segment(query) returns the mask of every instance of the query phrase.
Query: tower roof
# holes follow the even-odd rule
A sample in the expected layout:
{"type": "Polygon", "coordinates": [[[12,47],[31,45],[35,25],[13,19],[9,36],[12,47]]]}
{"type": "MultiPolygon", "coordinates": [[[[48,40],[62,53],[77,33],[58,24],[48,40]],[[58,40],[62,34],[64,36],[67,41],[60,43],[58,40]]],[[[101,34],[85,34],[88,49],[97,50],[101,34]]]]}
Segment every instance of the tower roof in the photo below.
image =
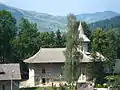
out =
{"type": "Polygon", "coordinates": [[[90,42],[90,41],[86,35],[85,36],[83,28],[81,22],[81,20],[78,28],[79,34],[79,38],[82,38],[84,42],[90,42]]]}

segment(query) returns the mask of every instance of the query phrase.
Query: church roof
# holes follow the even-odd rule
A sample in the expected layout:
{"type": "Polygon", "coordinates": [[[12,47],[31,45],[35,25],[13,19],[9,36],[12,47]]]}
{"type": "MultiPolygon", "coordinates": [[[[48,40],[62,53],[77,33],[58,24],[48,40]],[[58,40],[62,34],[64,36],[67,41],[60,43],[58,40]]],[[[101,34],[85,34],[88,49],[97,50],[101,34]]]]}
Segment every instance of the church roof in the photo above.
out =
{"type": "Polygon", "coordinates": [[[12,80],[10,79],[15,80],[20,80],[21,79],[20,68],[19,64],[0,64],[0,80],[12,80]]]}
{"type": "Polygon", "coordinates": [[[81,22],[80,23],[78,28],[79,34],[79,38],[82,38],[84,42],[90,42],[90,41],[86,35],[85,36],[84,32],[81,22]]]}
{"type": "MultiPolygon", "coordinates": [[[[66,59],[65,60],[65,56],[63,52],[65,51],[65,48],[41,48],[35,55],[25,60],[24,61],[24,62],[29,63],[64,63],[66,59]]],[[[82,58],[81,62],[90,62],[92,61],[88,58],[90,57],[88,56],[82,52],[83,54],[83,60],[82,58]]]]}

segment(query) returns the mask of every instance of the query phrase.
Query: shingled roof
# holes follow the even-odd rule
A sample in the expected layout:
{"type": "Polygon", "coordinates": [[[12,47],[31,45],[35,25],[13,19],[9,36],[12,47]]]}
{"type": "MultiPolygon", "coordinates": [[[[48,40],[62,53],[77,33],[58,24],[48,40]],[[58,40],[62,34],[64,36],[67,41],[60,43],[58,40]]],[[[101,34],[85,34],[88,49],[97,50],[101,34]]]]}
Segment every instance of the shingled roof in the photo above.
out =
{"type": "Polygon", "coordinates": [[[21,79],[20,68],[19,64],[0,64],[0,80],[12,80],[10,79],[15,80],[20,80],[21,79]]]}
{"type": "MultiPolygon", "coordinates": [[[[63,52],[65,51],[65,48],[41,48],[35,55],[25,60],[24,61],[24,62],[29,63],[64,63],[66,59],[65,60],[65,56],[63,52]]],[[[83,58],[81,62],[90,62],[90,58],[85,54],[83,52],[83,58]]]]}
{"type": "Polygon", "coordinates": [[[78,28],[79,34],[79,38],[82,38],[84,42],[90,42],[90,41],[86,35],[85,36],[84,32],[81,22],[80,23],[78,28]]]}

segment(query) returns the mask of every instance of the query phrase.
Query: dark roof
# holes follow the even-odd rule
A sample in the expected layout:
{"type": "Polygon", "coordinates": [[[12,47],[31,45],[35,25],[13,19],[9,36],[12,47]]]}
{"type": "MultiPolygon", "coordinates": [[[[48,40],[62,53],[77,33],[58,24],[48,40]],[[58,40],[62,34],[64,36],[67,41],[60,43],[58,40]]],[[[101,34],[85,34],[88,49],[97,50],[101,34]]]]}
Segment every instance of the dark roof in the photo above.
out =
{"type": "Polygon", "coordinates": [[[19,64],[0,64],[0,80],[12,80],[10,79],[15,80],[20,80],[21,79],[20,68],[19,64]]]}

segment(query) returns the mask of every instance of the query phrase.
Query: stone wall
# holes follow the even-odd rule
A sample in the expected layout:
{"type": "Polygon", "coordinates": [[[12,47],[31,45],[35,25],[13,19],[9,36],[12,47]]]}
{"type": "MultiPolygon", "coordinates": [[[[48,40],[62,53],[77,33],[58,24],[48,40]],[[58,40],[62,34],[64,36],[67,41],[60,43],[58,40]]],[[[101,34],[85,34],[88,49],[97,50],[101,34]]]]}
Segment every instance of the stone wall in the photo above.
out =
{"type": "MultiPolygon", "coordinates": [[[[44,84],[45,85],[51,86],[53,82],[54,83],[57,83],[61,81],[61,82],[65,83],[64,79],[63,81],[64,76],[63,78],[62,67],[65,65],[62,63],[45,63],[47,64],[40,63],[42,64],[38,63],[40,64],[29,64],[29,80],[27,80],[26,86],[30,86],[32,87],[36,86],[40,86],[44,84]],[[44,73],[43,71],[44,69],[44,73]]],[[[87,64],[85,63],[81,63],[83,64],[80,64],[81,69],[80,70],[81,74],[84,74],[86,77],[87,79],[87,64]]]]}
{"type": "Polygon", "coordinates": [[[63,64],[60,63],[56,64],[58,63],[54,64],[50,63],[52,64],[34,64],[35,78],[34,76],[35,82],[36,85],[41,84],[45,82],[45,84],[50,83],[55,81],[59,81],[61,79],[62,75],[62,70],[63,64]],[[44,69],[45,72],[43,72],[44,69]]]}

